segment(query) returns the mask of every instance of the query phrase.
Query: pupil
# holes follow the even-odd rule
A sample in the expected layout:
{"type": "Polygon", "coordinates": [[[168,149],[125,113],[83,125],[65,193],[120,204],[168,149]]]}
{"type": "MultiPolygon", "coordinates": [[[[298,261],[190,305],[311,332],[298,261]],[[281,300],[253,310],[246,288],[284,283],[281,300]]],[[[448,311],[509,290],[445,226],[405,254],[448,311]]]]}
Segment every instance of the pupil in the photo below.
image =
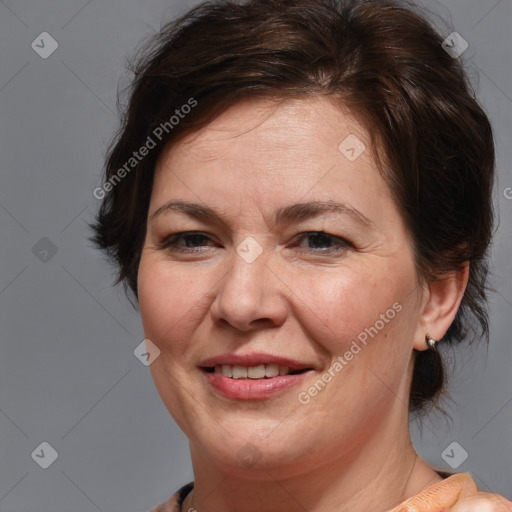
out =
{"type": "Polygon", "coordinates": [[[203,235],[199,234],[192,234],[194,235],[189,235],[189,236],[186,240],[186,246],[189,247],[190,247],[196,244],[200,244],[203,238],[203,235]]]}
{"type": "Polygon", "coordinates": [[[330,246],[330,238],[326,235],[322,233],[317,233],[319,234],[315,234],[311,235],[313,239],[313,245],[318,244],[325,246],[325,245],[330,246]]]}

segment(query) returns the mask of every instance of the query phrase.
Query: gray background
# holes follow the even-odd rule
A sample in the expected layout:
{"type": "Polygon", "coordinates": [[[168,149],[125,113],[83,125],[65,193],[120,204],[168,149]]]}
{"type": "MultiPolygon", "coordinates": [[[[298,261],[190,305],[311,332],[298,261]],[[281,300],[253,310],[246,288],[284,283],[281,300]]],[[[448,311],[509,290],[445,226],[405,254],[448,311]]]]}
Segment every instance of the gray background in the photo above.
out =
{"type": "MultiPolygon", "coordinates": [[[[0,151],[1,159],[0,216],[0,263],[1,356],[0,361],[0,512],[142,512],[167,499],[178,487],[193,479],[186,438],[174,423],[159,398],[148,369],[132,353],[144,336],[139,318],[119,289],[111,287],[113,271],[85,239],[91,234],[86,224],[99,204],[91,191],[100,184],[102,159],[116,124],[116,89],[125,72],[125,59],[142,39],[158,29],[162,20],[175,16],[197,2],[153,0],[0,0],[0,151]],[[58,459],[45,470],[30,455],[44,441],[58,451],[58,459]],[[57,50],[44,60],[30,45],[44,31],[58,42],[57,50]]],[[[491,341],[488,351],[477,345],[443,353],[455,368],[449,391],[454,401],[447,404],[453,423],[436,414],[410,426],[418,452],[437,468],[453,471],[442,456],[445,449],[457,459],[466,451],[469,457],[455,470],[470,471],[480,488],[512,498],[512,345],[510,337],[512,311],[511,234],[512,206],[511,173],[512,69],[511,58],[512,0],[448,0],[427,3],[470,43],[462,57],[472,71],[473,85],[496,130],[499,180],[495,196],[501,219],[493,250],[493,274],[498,291],[491,299],[491,341]]]]}

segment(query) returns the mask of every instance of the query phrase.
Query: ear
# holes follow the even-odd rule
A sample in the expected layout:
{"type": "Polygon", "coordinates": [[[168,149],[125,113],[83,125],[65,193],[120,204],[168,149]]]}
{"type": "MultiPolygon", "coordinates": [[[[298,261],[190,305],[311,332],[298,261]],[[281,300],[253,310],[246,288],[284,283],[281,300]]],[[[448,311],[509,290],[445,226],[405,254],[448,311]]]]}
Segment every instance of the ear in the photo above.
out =
{"type": "Polygon", "coordinates": [[[427,332],[430,337],[438,341],[443,337],[452,323],[455,317],[461,302],[467,285],[469,274],[469,262],[465,262],[463,269],[449,272],[438,279],[430,283],[424,290],[424,298],[421,306],[419,323],[414,337],[413,348],[420,351],[428,349],[425,339],[427,332]]]}

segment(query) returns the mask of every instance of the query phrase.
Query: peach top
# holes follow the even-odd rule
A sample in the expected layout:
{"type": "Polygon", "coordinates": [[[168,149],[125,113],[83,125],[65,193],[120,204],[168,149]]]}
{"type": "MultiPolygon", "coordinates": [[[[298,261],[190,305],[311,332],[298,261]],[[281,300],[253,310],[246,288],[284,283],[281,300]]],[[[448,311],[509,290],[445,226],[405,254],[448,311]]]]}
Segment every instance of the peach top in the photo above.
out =
{"type": "MultiPolygon", "coordinates": [[[[480,494],[489,496],[489,494],[478,491],[477,487],[473,479],[469,473],[456,473],[433,485],[399,504],[388,512],[443,512],[448,511],[461,500],[471,496],[480,494]]],[[[166,502],[153,508],[150,512],[188,512],[181,509],[181,504],[186,496],[193,487],[193,482],[185,485],[179,490],[166,502]]]]}

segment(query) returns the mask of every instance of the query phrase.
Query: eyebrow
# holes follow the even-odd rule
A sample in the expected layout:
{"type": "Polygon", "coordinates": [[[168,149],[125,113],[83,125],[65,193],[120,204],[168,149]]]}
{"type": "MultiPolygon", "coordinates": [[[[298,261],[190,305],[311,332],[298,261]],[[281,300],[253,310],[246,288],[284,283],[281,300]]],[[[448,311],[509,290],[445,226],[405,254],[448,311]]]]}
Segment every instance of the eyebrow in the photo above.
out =
{"type": "MultiPolygon", "coordinates": [[[[275,224],[281,224],[295,222],[319,216],[325,214],[333,213],[347,215],[367,227],[373,229],[375,228],[375,224],[365,216],[361,212],[345,203],[333,201],[309,201],[311,202],[298,203],[282,207],[276,210],[274,214],[275,224]]],[[[164,213],[174,211],[180,212],[199,220],[226,226],[226,223],[218,211],[208,206],[202,204],[180,200],[171,200],[160,207],[150,216],[150,220],[164,213]]]]}

